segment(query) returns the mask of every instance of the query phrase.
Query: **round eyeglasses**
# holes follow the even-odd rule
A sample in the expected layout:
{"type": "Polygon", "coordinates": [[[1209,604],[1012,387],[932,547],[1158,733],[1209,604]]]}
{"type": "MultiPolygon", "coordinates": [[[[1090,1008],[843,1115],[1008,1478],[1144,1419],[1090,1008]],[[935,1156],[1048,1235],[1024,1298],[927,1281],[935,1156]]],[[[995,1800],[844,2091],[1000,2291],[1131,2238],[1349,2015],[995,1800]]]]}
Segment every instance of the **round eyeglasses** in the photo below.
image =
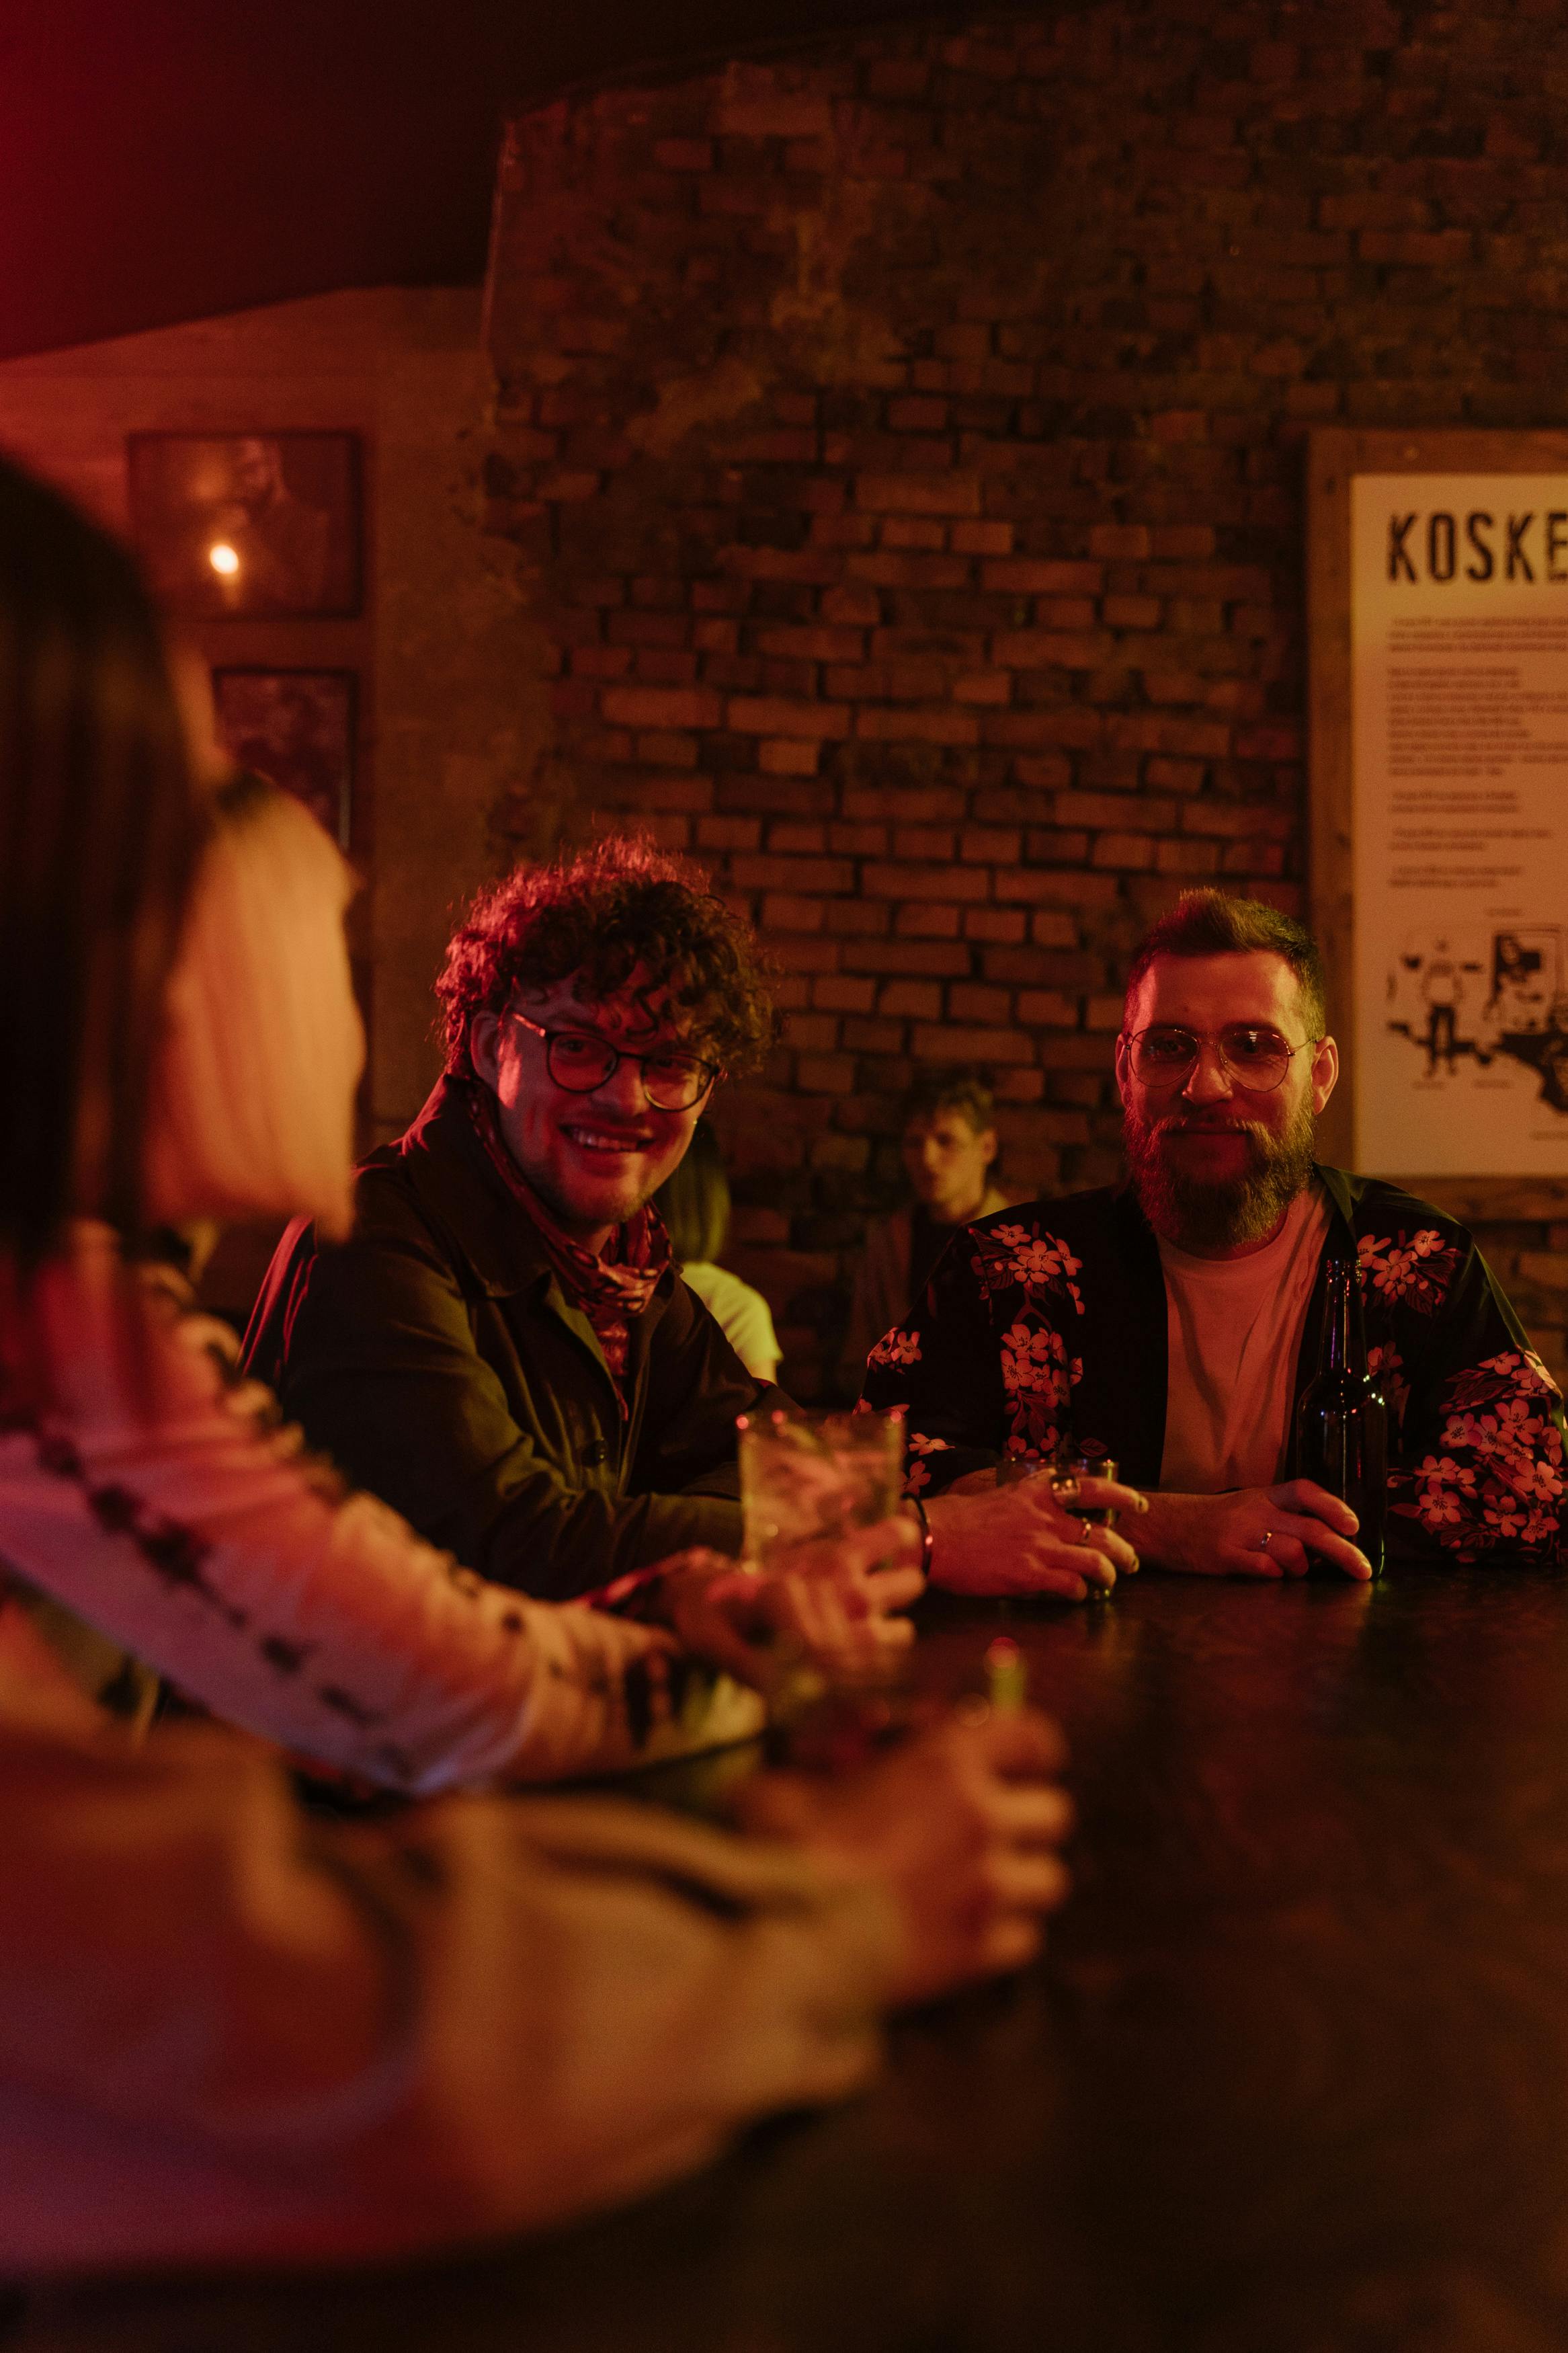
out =
{"type": "Polygon", "coordinates": [[[643,1053],[619,1049],[594,1031],[546,1029],[512,1008],[508,1016],[545,1041],[546,1067],[552,1080],[567,1092],[588,1093],[604,1084],[625,1060],[638,1064],[645,1095],[651,1107],[672,1112],[689,1110],[700,1103],[722,1074],[721,1067],[676,1049],[658,1048],[643,1053]]]}
{"type": "Polygon", "coordinates": [[[1295,1055],[1323,1041],[1310,1038],[1292,1047],[1271,1027],[1232,1023],[1215,1033],[1200,1033],[1174,1025],[1154,1025],[1127,1039],[1128,1060],[1133,1077],[1143,1086],[1160,1089],[1186,1083],[1205,1046],[1214,1046],[1222,1076],[1247,1092],[1275,1092],[1283,1082],[1295,1055]]]}

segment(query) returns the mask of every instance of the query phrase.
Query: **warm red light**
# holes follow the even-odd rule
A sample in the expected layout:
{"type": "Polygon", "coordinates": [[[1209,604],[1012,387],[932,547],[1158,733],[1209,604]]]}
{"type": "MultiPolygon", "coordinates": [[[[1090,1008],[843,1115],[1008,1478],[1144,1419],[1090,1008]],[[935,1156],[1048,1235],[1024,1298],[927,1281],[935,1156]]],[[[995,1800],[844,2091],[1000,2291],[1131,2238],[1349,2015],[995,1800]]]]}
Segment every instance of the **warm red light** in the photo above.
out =
{"type": "Polygon", "coordinates": [[[239,558],[235,549],[226,543],[218,541],[208,549],[208,560],[214,571],[226,577],[233,577],[240,569],[239,558]]]}

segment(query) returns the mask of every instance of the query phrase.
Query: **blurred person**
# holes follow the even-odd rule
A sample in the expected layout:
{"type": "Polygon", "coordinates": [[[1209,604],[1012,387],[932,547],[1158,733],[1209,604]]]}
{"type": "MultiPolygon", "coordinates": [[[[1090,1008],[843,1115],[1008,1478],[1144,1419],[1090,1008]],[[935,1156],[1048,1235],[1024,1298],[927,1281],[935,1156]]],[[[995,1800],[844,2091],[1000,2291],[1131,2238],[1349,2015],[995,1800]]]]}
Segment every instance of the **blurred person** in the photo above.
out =
{"type": "MultiPolygon", "coordinates": [[[[910,1530],[821,1549],[784,1579],[740,1577],[728,1559],[693,1549],[663,1563],[637,1599],[654,1624],[530,1604],[458,1569],[368,1495],[342,1498],[278,1421],[270,1395],[237,1378],[228,1329],[195,1314],[168,1269],[140,1271],[132,1300],[115,1226],[79,1217],[30,1282],[28,1327],[51,1361],[47,1414],[0,1440],[0,1551],[34,1594],[69,1609],[217,1713],[378,1785],[418,1792],[501,1774],[539,1778],[615,1767],[679,1741],[682,1709],[701,1739],[755,1732],[762,1710],[753,1695],[693,1682],[675,1662],[681,1645],[756,1683],[769,1676],[769,1637],[782,1631],[847,1659],[909,1639],[906,1623],[885,1627],[860,1592],[860,1567],[874,1564],[879,1591],[908,1599],[919,1584],[910,1530]],[[153,1386],[150,1414],[126,1386],[123,1334],[128,1315],[153,1386]]],[[[349,1218],[351,1105],[362,1050],[341,924],[347,869],[316,822],[296,801],[251,778],[222,793],[199,865],[167,996],[167,1023],[149,1081],[144,1207],[163,1226],[267,1212],[305,1199],[336,1229],[349,1218]]]]}
{"type": "Polygon", "coordinates": [[[839,1386],[846,1394],[858,1397],[870,1348],[882,1335],[901,1322],[922,1292],[955,1230],[1007,1207],[1011,1198],[994,1180],[998,1146],[993,1092],[977,1073],[954,1070],[929,1071],[909,1091],[901,1109],[902,1162],[914,1200],[868,1226],[861,1256],[856,1267],[849,1318],[840,1356],[839,1386]]]}
{"type": "Polygon", "coordinates": [[[1372,1574],[1350,1507],[1294,1471],[1297,1403],[1316,1366],[1331,1257],[1358,1261],[1370,1365],[1389,1406],[1388,1553],[1415,1560],[1556,1559],[1563,1540],[1564,1429],[1562,1398],[1469,1232],[1451,1218],[1391,1184],[1318,1163],[1315,1126],[1339,1075],[1317,945],[1303,926],[1265,904],[1206,890],[1189,892],[1146,936],[1132,961],[1116,1053],[1130,1181],[983,1220],[948,1253],[911,1316],[873,1351],[866,1394],[877,1407],[904,1403],[935,1520],[946,1492],[1009,1455],[1048,1461],[1064,1438],[1105,1452],[1149,1498],[1138,1547],[1159,1566],[1202,1574],[1301,1575],[1314,1560],[1362,1580],[1372,1574]]]}
{"type": "Polygon", "coordinates": [[[33,1567],[58,1568],[89,1634],[148,1638],[153,1662],[246,1656],[282,1719],[305,1684],[312,1725],[350,1757],[401,1739],[436,1640],[458,1728],[487,1715],[485,1643],[542,1652],[512,1727],[550,1716],[552,1683],[582,1676],[610,1706],[621,1680],[616,1642],[657,1644],[658,1631],[526,1604],[454,1572],[381,1507],[349,1498],[231,1386],[204,1329],[137,1267],[134,1246],[152,1222],[254,1202],[277,1184],[330,1225],[346,1214],[348,1105],[360,1051],[338,932],[310,915],[342,902],[342,867],[303,811],[244,786],[216,829],[188,755],[156,626],[128,558],[57,498],[0,464],[0,1070],[8,1112],[0,1144],[0,2277],[174,2263],[352,2261],[544,2224],[627,2197],[707,2159],[737,2126],[767,2109],[842,2096],[875,2067],[879,2010],[1026,1961],[1065,1885],[1056,1736],[1034,1716],[946,1726],[833,1787],[763,1775],[746,1802],[762,1836],[742,1840],[610,1801],[449,1799],[378,1826],[326,1829],[298,1811],[273,1753],[241,1732],[155,1725],[140,1746],[57,1665],[60,1604],[33,1567]],[[214,987],[248,965],[282,985],[293,949],[310,961],[279,1004],[214,987]],[[295,1051],[304,1117],[271,1084],[295,1051]],[[286,901],[270,924],[257,872],[270,866],[286,901]],[[597,1621],[608,1649],[574,1647],[597,1621]]]}
{"type": "Polygon", "coordinates": [[[668,1232],[675,1263],[682,1279],[708,1308],[748,1372],[760,1382],[774,1382],[781,1356],[768,1302],[758,1291],[719,1263],[728,1238],[731,1198],[722,1153],[716,1135],[707,1122],[699,1122],[687,1154],[653,1198],[668,1232]]]}

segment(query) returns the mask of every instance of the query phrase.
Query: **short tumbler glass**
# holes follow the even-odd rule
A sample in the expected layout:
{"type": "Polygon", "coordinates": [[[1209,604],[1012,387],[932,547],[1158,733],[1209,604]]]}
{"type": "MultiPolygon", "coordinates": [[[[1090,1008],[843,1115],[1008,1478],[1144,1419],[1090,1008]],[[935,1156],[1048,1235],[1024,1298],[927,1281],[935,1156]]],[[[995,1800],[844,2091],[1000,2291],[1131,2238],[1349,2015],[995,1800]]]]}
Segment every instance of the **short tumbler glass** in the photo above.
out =
{"type": "Polygon", "coordinates": [[[742,1416],[738,1422],[745,1562],[763,1569],[776,1565],[795,1546],[891,1518],[901,1507],[904,1457],[903,1412],[842,1412],[810,1415],[776,1409],[768,1414],[742,1416]]]}
{"type": "Polygon", "coordinates": [[[1058,1449],[1051,1467],[1052,1492],[1066,1509],[1090,1526],[1114,1527],[1117,1514],[1113,1506],[1079,1500],[1079,1482],[1088,1477],[1116,1482],[1119,1468],[1117,1461],[1103,1453],[1086,1451],[1069,1443],[1058,1449]]]}

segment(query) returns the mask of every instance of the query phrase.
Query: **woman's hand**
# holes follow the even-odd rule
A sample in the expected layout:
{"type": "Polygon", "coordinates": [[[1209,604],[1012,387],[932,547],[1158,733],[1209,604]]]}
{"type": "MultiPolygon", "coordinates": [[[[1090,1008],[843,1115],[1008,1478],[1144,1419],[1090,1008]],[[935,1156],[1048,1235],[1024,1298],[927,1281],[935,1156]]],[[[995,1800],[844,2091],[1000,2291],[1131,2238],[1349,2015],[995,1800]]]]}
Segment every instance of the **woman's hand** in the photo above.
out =
{"type": "Polygon", "coordinates": [[[1040,1715],[1027,1711],[968,1725],[952,1718],[861,1770],[833,1780],[783,1771],[760,1775],[741,1791],[740,1813],[749,1830],[787,1839],[834,1870],[878,1877],[892,1894],[904,1929],[905,1955],[891,1997],[897,2002],[921,2002],[978,1978],[1021,1967],[1040,1948],[1041,1917],[1064,1900],[1069,1879],[1057,1852],[1071,1826],[1071,1803],[1057,1782],[1066,1755],[1059,1732],[1040,1715]]]}
{"type": "Polygon", "coordinates": [[[831,1674],[862,1674],[913,1640],[913,1629],[900,1612],[921,1595],[924,1581],[920,1569],[921,1533],[913,1519],[903,1517],[793,1546],[779,1566],[761,1573],[702,1548],[678,1556],[666,1567],[662,1583],[666,1620],[688,1651],[763,1690],[775,1674],[781,1651],[795,1662],[804,1657],[831,1674]]]}

